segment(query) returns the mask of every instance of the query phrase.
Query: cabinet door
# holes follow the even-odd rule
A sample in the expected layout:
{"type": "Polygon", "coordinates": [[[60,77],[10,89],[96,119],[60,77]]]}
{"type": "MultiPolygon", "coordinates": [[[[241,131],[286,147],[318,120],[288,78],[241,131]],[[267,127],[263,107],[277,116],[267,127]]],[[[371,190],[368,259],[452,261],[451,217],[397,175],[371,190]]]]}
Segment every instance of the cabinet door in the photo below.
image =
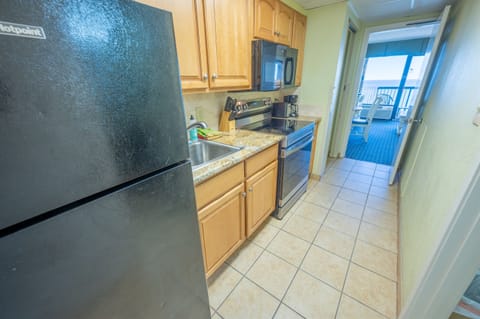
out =
{"type": "Polygon", "coordinates": [[[297,12],[295,12],[292,43],[292,47],[298,49],[297,63],[295,83],[296,87],[301,85],[302,72],[303,70],[304,50],[305,45],[306,27],[307,17],[297,12]]]}
{"type": "Polygon", "coordinates": [[[202,0],[178,0],[174,1],[168,0],[139,0],[139,2],[158,8],[172,12],[173,18],[176,41],[176,45],[179,63],[180,75],[183,90],[191,90],[208,89],[208,83],[207,56],[205,38],[205,31],[203,5],[202,0]]]}
{"type": "Polygon", "coordinates": [[[247,194],[246,198],[247,212],[247,223],[246,227],[247,237],[251,235],[274,210],[276,205],[277,168],[278,161],[274,161],[266,167],[251,177],[246,182],[247,194]]]}
{"type": "Polygon", "coordinates": [[[200,231],[204,260],[207,276],[209,276],[242,244],[245,239],[245,219],[244,196],[244,187],[243,183],[237,186],[220,198],[199,211],[199,217],[200,231]]]}
{"type": "Polygon", "coordinates": [[[255,6],[254,35],[255,37],[276,42],[275,18],[276,20],[276,0],[255,0],[255,6]]]}
{"type": "Polygon", "coordinates": [[[209,78],[209,84],[211,89],[248,89],[251,85],[251,24],[253,6],[250,0],[231,0],[227,1],[215,0],[205,0],[205,9],[206,35],[208,54],[209,78]]]}
{"type": "Polygon", "coordinates": [[[292,43],[293,26],[294,18],[295,11],[281,2],[277,2],[278,8],[277,6],[276,27],[277,36],[275,42],[290,46],[292,43]]]}

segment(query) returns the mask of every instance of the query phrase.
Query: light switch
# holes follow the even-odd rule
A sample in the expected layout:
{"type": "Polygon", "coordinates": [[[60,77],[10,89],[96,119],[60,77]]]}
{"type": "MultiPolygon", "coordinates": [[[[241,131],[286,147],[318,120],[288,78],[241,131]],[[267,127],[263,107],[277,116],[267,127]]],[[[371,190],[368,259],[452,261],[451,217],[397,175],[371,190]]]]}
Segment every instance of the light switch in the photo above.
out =
{"type": "Polygon", "coordinates": [[[480,106],[479,108],[478,106],[477,111],[473,119],[472,123],[476,126],[480,126],[480,106]]]}

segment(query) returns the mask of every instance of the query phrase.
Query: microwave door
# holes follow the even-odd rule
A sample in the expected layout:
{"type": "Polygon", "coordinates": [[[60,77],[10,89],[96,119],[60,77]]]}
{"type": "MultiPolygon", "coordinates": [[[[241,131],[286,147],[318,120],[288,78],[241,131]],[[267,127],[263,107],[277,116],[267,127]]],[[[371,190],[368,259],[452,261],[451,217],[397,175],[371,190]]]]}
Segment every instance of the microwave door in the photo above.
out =
{"type": "Polygon", "coordinates": [[[283,61],[281,60],[276,60],[275,63],[275,81],[274,86],[278,88],[281,88],[282,76],[284,69],[283,61]]]}
{"type": "Polygon", "coordinates": [[[262,72],[263,79],[262,80],[262,90],[276,90],[281,87],[283,71],[283,60],[269,60],[265,62],[262,72]]]}

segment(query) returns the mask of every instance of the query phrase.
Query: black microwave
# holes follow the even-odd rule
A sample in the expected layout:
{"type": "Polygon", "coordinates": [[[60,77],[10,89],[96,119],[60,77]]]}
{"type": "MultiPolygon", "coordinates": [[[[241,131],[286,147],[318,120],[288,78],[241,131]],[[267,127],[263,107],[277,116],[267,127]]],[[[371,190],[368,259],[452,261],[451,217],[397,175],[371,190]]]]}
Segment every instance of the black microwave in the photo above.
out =
{"type": "Polygon", "coordinates": [[[254,40],[252,43],[252,77],[252,90],[261,91],[270,91],[277,90],[281,88],[293,87],[295,84],[295,78],[298,50],[264,40],[254,40]]]}

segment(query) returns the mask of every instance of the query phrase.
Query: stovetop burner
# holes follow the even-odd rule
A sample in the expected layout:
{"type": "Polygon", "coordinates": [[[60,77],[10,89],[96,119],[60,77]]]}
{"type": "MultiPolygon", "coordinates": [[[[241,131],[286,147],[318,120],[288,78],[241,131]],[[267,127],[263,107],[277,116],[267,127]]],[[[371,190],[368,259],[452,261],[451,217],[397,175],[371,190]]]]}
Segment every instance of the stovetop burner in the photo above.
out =
{"type": "Polygon", "coordinates": [[[271,118],[260,121],[252,123],[242,127],[244,129],[262,132],[281,135],[288,135],[296,132],[301,130],[306,127],[312,126],[312,122],[307,121],[303,121],[289,118],[271,118]]]}
{"type": "Polygon", "coordinates": [[[314,122],[298,120],[290,118],[266,118],[266,119],[251,123],[241,127],[243,129],[266,133],[275,134],[285,136],[280,144],[282,148],[287,148],[297,142],[313,137],[314,126],[314,122]]]}

